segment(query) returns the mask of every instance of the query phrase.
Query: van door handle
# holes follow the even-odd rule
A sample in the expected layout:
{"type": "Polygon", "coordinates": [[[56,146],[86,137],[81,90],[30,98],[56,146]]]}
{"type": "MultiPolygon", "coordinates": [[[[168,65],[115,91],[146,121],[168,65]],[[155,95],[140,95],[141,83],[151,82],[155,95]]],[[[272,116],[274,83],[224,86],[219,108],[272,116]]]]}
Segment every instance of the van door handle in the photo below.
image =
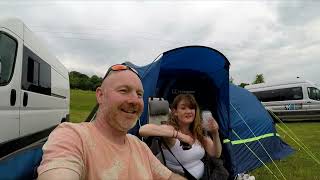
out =
{"type": "Polygon", "coordinates": [[[11,89],[10,98],[10,104],[11,106],[15,106],[16,100],[16,90],[15,89],[11,89]]]}
{"type": "Polygon", "coordinates": [[[27,106],[28,102],[28,93],[26,92],[24,92],[23,99],[23,105],[24,107],[27,106]]]}
{"type": "Polygon", "coordinates": [[[305,103],[312,103],[309,101],[307,102],[305,103]]]}

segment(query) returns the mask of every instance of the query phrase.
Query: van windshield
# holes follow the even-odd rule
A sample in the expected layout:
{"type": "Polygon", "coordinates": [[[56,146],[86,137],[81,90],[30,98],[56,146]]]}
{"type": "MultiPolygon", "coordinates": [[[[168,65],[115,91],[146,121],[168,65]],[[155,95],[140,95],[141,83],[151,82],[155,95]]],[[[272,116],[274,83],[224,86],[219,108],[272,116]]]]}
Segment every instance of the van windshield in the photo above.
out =
{"type": "Polygon", "coordinates": [[[0,86],[2,86],[7,85],[10,81],[11,80],[14,69],[15,59],[16,56],[17,42],[13,39],[4,33],[2,32],[0,32],[0,86]]]}
{"type": "Polygon", "coordinates": [[[310,99],[316,100],[320,101],[320,90],[314,87],[308,87],[308,95],[310,99]]]}

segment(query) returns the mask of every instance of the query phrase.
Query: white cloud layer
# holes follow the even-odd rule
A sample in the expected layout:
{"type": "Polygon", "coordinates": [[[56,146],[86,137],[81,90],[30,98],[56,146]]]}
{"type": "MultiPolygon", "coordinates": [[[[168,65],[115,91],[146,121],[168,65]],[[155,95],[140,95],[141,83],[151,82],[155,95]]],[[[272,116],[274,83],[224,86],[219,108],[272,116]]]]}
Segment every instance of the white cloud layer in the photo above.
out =
{"type": "Polygon", "coordinates": [[[110,2],[98,1],[90,2],[70,1],[0,1],[0,16],[15,16],[24,21],[27,26],[48,43],[51,50],[69,70],[76,70],[89,75],[97,74],[102,77],[109,65],[126,61],[130,61],[138,65],[144,65],[153,61],[157,56],[163,52],[177,47],[189,45],[202,45],[211,47],[220,51],[228,58],[231,63],[230,73],[236,83],[245,82],[249,83],[253,81],[256,74],[263,73],[266,81],[285,80],[300,77],[320,84],[319,73],[320,63],[318,59],[320,55],[320,12],[317,7],[320,7],[320,2],[314,1],[252,1],[203,1],[199,2],[181,1],[172,2],[168,1],[160,2],[130,1],[110,2]]]}

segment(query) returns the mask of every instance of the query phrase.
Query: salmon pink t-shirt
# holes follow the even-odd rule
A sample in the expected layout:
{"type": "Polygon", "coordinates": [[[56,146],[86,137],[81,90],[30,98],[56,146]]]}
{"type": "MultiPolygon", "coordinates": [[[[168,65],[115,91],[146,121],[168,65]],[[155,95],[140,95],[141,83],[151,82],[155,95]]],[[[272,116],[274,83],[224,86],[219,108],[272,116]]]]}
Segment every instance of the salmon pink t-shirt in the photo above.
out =
{"type": "Polygon", "coordinates": [[[47,141],[43,147],[43,158],[38,170],[39,175],[49,170],[59,168],[63,168],[72,170],[79,174],[80,179],[87,179],[91,180],[102,179],[133,179],[137,180],[148,179],[167,179],[171,176],[172,172],[161,163],[151,152],[147,145],[134,136],[129,134],[126,135],[126,145],[118,145],[107,139],[99,127],[95,124],[90,122],[77,124],[71,123],[62,123],[51,133],[47,141]]]}

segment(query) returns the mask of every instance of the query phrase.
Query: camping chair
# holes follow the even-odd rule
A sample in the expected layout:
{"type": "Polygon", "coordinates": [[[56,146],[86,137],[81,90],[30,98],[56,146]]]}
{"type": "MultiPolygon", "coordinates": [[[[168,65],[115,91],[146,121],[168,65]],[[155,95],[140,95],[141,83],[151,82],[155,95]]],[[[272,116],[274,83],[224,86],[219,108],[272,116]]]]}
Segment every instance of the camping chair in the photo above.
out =
{"type": "MultiPolygon", "coordinates": [[[[164,98],[158,98],[150,97],[148,101],[148,113],[149,117],[147,118],[149,119],[148,123],[153,124],[160,125],[164,123],[168,120],[170,110],[168,101],[163,99],[164,98]]],[[[148,137],[145,141],[150,148],[154,155],[157,155],[160,151],[159,142],[160,138],[158,137],[148,137]]]]}
{"type": "Polygon", "coordinates": [[[157,98],[151,97],[150,96],[148,105],[149,119],[149,123],[159,125],[168,120],[168,116],[170,111],[169,109],[169,105],[168,101],[163,99],[164,98],[157,98]]]}
{"type": "Polygon", "coordinates": [[[39,166],[42,159],[42,148],[47,138],[43,138],[45,139],[39,140],[39,141],[19,150],[12,153],[0,159],[0,179],[36,179],[37,177],[37,167],[39,166]]]}

